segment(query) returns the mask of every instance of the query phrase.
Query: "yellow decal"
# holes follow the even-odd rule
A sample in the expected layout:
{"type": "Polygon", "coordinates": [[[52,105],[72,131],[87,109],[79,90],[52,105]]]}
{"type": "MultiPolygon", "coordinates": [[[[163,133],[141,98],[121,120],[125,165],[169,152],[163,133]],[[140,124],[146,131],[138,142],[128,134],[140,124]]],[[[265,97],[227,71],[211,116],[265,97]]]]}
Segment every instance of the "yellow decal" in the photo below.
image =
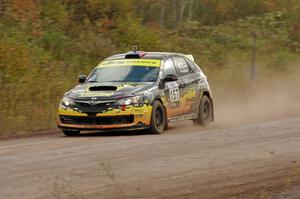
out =
{"type": "Polygon", "coordinates": [[[61,108],[58,109],[58,114],[61,115],[76,116],[89,116],[85,113],[82,113],[78,111],[76,111],[70,108],[65,109],[61,108]]]}
{"type": "Polygon", "coordinates": [[[102,91],[94,92],[96,91],[92,92],[87,91],[85,92],[80,94],[80,97],[90,97],[105,96],[111,96],[115,93],[111,91],[107,91],[105,92],[106,91],[102,91]]]}
{"type": "Polygon", "coordinates": [[[97,67],[104,67],[121,66],[137,66],[154,67],[160,67],[161,60],[151,59],[121,59],[119,60],[109,60],[101,62],[97,67]]]}

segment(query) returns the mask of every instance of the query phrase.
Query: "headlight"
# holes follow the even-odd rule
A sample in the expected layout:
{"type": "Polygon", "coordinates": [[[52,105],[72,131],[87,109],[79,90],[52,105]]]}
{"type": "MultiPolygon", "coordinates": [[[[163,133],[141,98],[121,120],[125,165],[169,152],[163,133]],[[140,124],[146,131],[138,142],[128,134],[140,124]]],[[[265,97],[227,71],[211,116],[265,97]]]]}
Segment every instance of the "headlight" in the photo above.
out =
{"type": "Polygon", "coordinates": [[[65,106],[69,106],[74,105],[74,100],[67,97],[63,97],[62,102],[63,105],[65,106]]]}
{"type": "Polygon", "coordinates": [[[128,106],[129,105],[133,105],[138,103],[141,97],[140,96],[136,96],[134,97],[124,98],[119,100],[114,104],[119,105],[121,106],[124,105],[128,106]]]}

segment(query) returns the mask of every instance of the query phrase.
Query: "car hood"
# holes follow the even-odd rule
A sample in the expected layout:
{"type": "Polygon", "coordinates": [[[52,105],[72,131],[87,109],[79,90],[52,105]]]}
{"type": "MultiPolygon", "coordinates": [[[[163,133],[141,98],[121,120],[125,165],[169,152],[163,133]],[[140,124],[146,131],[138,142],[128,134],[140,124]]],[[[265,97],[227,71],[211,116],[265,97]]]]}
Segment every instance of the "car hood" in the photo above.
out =
{"type": "Polygon", "coordinates": [[[77,99],[81,100],[93,98],[94,99],[115,99],[124,98],[124,97],[137,95],[144,91],[149,89],[154,86],[155,86],[155,82],[141,82],[136,83],[116,82],[107,82],[103,83],[90,83],[78,85],[64,95],[66,96],[73,99],[77,99]]]}

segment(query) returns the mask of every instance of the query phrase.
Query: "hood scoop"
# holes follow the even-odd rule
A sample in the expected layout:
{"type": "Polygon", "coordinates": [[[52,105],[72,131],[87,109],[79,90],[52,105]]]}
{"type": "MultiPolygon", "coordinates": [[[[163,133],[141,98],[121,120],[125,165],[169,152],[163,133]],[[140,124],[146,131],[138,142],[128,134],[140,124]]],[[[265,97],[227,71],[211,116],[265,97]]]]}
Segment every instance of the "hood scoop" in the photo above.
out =
{"type": "Polygon", "coordinates": [[[115,86],[93,86],[88,88],[90,89],[88,90],[93,91],[113,91],[117,90],[117,87],[115,86]]]}

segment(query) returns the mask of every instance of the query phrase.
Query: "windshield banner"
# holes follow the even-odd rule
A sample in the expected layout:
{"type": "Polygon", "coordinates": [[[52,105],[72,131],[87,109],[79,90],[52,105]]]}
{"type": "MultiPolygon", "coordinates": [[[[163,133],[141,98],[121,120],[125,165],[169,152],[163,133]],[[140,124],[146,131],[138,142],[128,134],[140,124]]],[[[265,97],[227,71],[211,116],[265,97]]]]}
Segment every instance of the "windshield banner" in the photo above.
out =
{"type": "Polygon", "coordinates": [[[160,67],[161,60],[151,59],[123,59],[119,60],[109,60],[101,62],[98,66],[99,67],[104,67],[121,66],[137,66],[154,67],[160,67]]]}

